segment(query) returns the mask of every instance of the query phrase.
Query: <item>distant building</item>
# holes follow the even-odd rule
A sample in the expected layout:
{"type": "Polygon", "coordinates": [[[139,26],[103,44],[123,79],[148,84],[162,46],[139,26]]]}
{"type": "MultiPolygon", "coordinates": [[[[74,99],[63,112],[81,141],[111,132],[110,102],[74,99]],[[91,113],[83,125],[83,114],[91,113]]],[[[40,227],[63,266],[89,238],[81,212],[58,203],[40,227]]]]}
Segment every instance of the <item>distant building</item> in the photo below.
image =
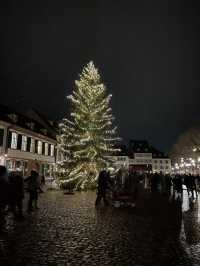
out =
{"type": "Polygon", "coordinates": [[[135,171],[140,172],[151,172],[155,173],[156,172],[160,173],[161,172],[165,174],[171,173],[172,168],[171,164],[171,160],[168,156],[149,145],[150,144],[146,141],[140,140],[131,140],[128,148],[124,145],[118,147],[122,150],[119,152],[113,156],[112,155],[112,160],[118,169],[122,167],[128,169],[133,172],[135,171]]]}
{"type": "Polygon", "coordinates": [[[25,176],[29,174],[32,169],[38,170],[40,174],[46,176],[51,176],[53,173],[53,168],[55,163],[56,147],[56,130],[51,127],[51,129],[44,124],[50,122],[45,122],[45,119],[41,117],[35,117],[35,119],[29,117],[21,114],[9,108],[4,106],[0,106],[0,164],[6,166],[9,171],[19,171],[25,176]]]}

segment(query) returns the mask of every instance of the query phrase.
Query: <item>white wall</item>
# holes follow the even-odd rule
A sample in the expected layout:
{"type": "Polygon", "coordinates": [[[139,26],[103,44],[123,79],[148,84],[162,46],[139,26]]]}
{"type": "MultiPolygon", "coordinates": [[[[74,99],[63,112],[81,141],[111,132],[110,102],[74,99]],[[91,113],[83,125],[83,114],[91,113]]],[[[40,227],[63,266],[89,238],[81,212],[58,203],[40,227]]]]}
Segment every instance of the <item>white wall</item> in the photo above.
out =
{"type": "Polygon", "coordinates": [[[8,149],[8,153],[7,154],[8,158],[22,159],[27,160],[36,160],[49,163],[55,163],[55,157],[41,155],[34,153],[21,151],[19,150],[8,149]]]}
{"type": "Polygon", "coordinates": [[[171,160],[167,158],[168,159],[160,158],[152,158],[152,154],[146,154],[144,153],[139,156],[135,156],[135,157],[136,158],[132,159],[127,156],[110,156],[110,157],[115,165],[119,166],[117,167],[123,166],[127,168],[129,168],[129,165],[137,165],[141,164],[146,165],[152,165],[152,171],[155,172],[160,172],[162,171],[164,173],[171,173],[171,168],[172,168],[171,164],[171,160]]]}

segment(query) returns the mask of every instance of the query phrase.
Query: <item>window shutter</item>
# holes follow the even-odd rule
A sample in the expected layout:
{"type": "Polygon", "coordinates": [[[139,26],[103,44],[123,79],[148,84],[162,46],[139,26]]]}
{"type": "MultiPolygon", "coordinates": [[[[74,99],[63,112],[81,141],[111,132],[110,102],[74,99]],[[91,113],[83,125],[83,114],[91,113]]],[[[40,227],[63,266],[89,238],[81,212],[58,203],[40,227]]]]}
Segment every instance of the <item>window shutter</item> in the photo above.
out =
{"type": "Polygon", "coordinates": [[[38,153],[38,140],[35,140],[35,153],[38,153]]]}
{"type": "Polygon", "coordinates": [[[21,150],[22,142],[22,135],[20,134],[18,134],[17,145],[17,149],[20,150],[21,150]]]}
{"type": "Polygon", "coordinates": [[[28,136],[27,143],[27,152],[30,152],[31,140],[30,136],[29,138],[28,136]]]}
{"type": "Polygon", "coordinates": [[[51,145],[49,143],[48,150],[48,156],[52,155],[51,154],[51,145]]]}
{"type": "Polygon", "coordinates": [[[9,130],[7,142],[8,148],[11,148],[12,132],[10,131],[9,130]]]}
{"type": "Polygon", "coordinates": [[[45,155],[45,143],[43,141],[42,146],[42,154],[45,155]]]}

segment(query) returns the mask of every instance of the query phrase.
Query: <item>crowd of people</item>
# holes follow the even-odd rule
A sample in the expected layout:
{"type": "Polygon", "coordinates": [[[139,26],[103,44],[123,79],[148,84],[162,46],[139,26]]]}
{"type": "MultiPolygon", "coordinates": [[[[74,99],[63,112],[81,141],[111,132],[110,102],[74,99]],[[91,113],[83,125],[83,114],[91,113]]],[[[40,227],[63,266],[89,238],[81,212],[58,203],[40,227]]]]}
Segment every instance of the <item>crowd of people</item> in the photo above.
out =
{"type": "MultiPolygon", "coordinates": [[[[97,196],[95,204],[97,207],[103,199],[105,205],[109,205],[108,195],[114,201],[120,200],[124,202],[130,202],[134,207],[143,189],[153,193],[158,192],[169,196],[177,194],[181,199],[183,195],[183,189],[186,189],[189,196],[193,198],[198,196],[198,191],[200,187],[200,177],[189,174],[181,175],[177,174],[173,176],[167,175],[160,173],[148,173],[128,172],[124,174],[121,169],[113,176],[111,176],[109,171],[104,170],[99,173],[97,192],[97,196]]],[[[29,194],[26,209],[28,213],[38,209],[38,193],[42,192],[41,186],[45,184],[45,180],[44,177],[40,178],[38,173],[34,170],[31,171],[30,176],[24,178],[17,172],[8,173],[6,167],[0,165],[0,224],[4,219],[5,215],[9,212],[13,213],[14,217],[19,218],[23,218],[23,212],[24,190],[29,194]]]]}
{"type": "Polygon", "coordinates": [[[195,195],[198,196],[198,191],[200,183],[200,177],[197,175],[187,174],[179,175],[181,174],[176,174],[172,176],[155,173],[155,174],[150,175],[150,180],[151,190],[152,192],[156,191],[160,191],[169,195],[173,192],[173,195],[178,194],[182,199],[184,187],[187,190],[188,196],[192,196],[194,198],[195,195]]]}
{"type": "Polygon", "coordinates": [[[103,199],[105,205],[109,204],[108,197],[109,193],[114,201],[117,199],[126,202],[130,202],[134,207],[142,191],[146,190],[153,193],[157,192],[169,196],[173,196],[182,199],[183,195],[183,190],[186,189],[189,197],[191,196],[193,198],[198,196],[198,191],[200,187],[200,176],[188,174],[180,175],[181,174],[169,175],[165,175],[161,173],[149,173],[127,172],[124,177],[120,169],[112,178],[109,172],[104,170],[99,173],[97,192],[97,198],[95,204],[97,206],[99,205],[102,199],[103,199]]]}
{"type": "MultiPolygon", "coordinates": [[[[27,206],[27,212],[30,213],[38,208],[37,201],[38,203],[38,192],[42,192],[41,185],[45,183],[44,178],[40,178],[36,170],[32,170],[30,174],[31,175],[24,179],[20,173],[14,172],[8,173],[6,167],[0,165],[0,223],[2,223],[4,222],[4,219],[7,213],[12,212],[15,218],[19,218],[19,219],[23,218],[23,203],[24,199],[25,191],[29,194],[27,206]]],[[[0,224],[0,229],[2,225],[0,224]]]]}

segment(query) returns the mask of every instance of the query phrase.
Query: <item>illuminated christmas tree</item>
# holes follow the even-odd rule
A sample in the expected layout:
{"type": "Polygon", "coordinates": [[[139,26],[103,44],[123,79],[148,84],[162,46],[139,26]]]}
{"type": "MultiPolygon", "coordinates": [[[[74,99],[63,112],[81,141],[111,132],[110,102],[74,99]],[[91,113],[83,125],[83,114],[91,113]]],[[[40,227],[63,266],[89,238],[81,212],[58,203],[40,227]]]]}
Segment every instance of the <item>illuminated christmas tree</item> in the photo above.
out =
{"type": "Polygon", "coordinates": [[[116,150],[113,145],[120,139],[116,137],[116,127],[113,128],[112,123],[114,119],[111,112],[110,103],[112,95],[106,95],[106,88],[102,81],[99,73],[92,61],[84,67],[79,79],[80,80],[75,81],[75,88],[72,94],[67,97],[71,103],[71,110],[70,119],[64,118],[62,122],[59,126],[60,130],[60,134],[58,137],[58,147],[61,153],[61,158],[58,164],[59,176],[60,184],[70,184],[76,189],[86,189],[95,187],[99,171],[106,168],[110,161],[108,156],[113,154],[116,150]]]}

